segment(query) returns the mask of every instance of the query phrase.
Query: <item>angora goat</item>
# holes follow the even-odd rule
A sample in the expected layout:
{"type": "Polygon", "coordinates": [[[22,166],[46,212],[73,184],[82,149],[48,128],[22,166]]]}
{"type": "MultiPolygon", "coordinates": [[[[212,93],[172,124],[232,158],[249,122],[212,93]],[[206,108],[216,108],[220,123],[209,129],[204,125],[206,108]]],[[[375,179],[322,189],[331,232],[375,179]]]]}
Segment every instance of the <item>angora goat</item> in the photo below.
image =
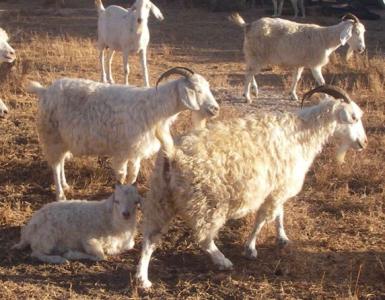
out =
{"type": "Polygon", "coordinates": [[[281,221],[284,203],[301,191],[305,176],[315,158],[329,138],[337,134],[342,137],[341,142],[354,149],[366,148],[367,138],[361,121],[362,111],[343,90],[332,86],[322,86],[307,93],[305,99],[316,93],[327,93],[344,101],[328,97],[318,105],[306,108],[296,114],[290,113],[276,114],[272,113],[215,123],[205,129],[188,133],[175,142],[175,149],[171,154],[167,151],[159,152],[154,173],[151,180],[150,189],[143,204],[144,218],[142,255],[137,272],[137,277],[145,288],[150,287],[151,283],[148,279],[148,267],[151,256],[162,234],[166,233],[168,224],[176,214],[180,215],[192,229],[199,244],[211,257],[212,261],[222,269],[232,269],[232,264],[215,245],[214,240],[219,230],[228,219],[240,218],[253,211],[258,211],[255,227],[246,244],[246,256],[256,258],[255,240],[258,233],[265,222],[277,218],[279,238],[283,241],[287,240],[281,221]]]}

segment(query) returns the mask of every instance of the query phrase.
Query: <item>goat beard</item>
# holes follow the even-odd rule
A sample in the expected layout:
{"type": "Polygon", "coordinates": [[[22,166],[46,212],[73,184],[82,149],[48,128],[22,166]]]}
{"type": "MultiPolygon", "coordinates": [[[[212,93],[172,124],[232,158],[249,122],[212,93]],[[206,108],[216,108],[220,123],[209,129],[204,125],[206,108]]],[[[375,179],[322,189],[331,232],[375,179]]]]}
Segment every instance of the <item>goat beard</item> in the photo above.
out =
{"type": "Polygon", "coordinates": [[[195,112],[194,110],[191,115],[191,119],[193,128],[196,129],[202,129],[206,127],[206,125],[207,117],[204,115],[199,111],[195,112]]]}
{"type": "Polygon", "coordinates": [[[348,50],[346,54],[346,60],[349,60],[353,54],[354,50],[353,52],[353,49],[349,46],[348,50]]]}
{"type": "Polygon", "coordinates": [[[339,165],[343,164],[345,160],[345,156],[347,151],[349,147],[350,146],[342,145],[337,149],[336,154],[336,160],[339,165]]]}

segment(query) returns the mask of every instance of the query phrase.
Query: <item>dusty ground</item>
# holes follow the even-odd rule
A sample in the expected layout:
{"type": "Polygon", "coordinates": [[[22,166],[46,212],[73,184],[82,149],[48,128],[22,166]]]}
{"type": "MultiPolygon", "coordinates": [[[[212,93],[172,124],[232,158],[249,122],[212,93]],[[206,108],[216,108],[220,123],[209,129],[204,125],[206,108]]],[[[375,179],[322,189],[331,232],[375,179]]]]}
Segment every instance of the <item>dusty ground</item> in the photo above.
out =
{"type": "MultiPolygon", "coordinates": [[[[348,63],[343,60],[344,48],[334,57],[324,73],[327,81],[346,87],[365,111],[365,122],[370,144],[368,149],[360,153],[348,152],[346,165],[337,168],[333,160],[333,145],[329,146],[315,162],[307,177],[303,191],[286,205],[287,212],[285,221],[288,234],[293,242],[291,248],[279,252],[274,245],[274,228],[272,224],[264,228],[257,243],[259,258],[255,261],[247,261],[241,254],[243,242],[252,225],[252,217],[230,222],[222,231],[218,239],[218,245],[235,264],[233,272],[218,272],[205,254],[201,252],[182,223],[176,222],[153,257],[150,269],[150,277],[155,287],[147,293],[137,288],[133,280],[140,249],[140,236],[134,250],[100,263],[82,261],[63,266],[43,264],[30,258],[28,253],[8,250],[19,238],[20,226],[26,222],[33,211],[54,200],[51,172],[41,153],[35,128],[36,99],[24,91],[22,84],[26,79],[34,79],[46,84],[59,77],[66,76],[99,79],[97,52],[94,46],[96,35],[96,13],[91,10],[84,10],[74,15],[56,16],[33,12],[24,0],[23,12],[9,12],[2,15],[1,24],[12,36],[12,45],[17,49],[19,58],[12,70],[2,65],[1,96],[11,109],[10,117],[0,123],[0,293],[1,299],[32,298],[136,298],[140,297],[155,298],[355,298],[381,299],[385,297],[385,231],[384,178],[385,140],[384,111],[385,21],[366,22],[368,51],[363,57],[356,57],[348,63]]],[[[275,67],[257,76],[263,95],[251,105],[242,104],[241,94],[243,75],[240,30],[227,22],[225,13],[208,13],[198,9],[182,10],[169,7],[163,9],[166,18],[164,22],[151,21],[152,37],[149,62],[152,85],[163,71],[176,65],[189,66],[209,79],[214,93],[223,106],[220,119],[245,114],[253,110],[277,110],[298,109],[298,104],[288,100],[286,96],[290,78],[288,70],[275,67]]],[[[96,158],[76,158],[67,164],[68,179],[73,188],[69,196],[73,198],[100,199],[111,192],[113,180],[109,163],[98,163],[96,158]]],[[[130,82],[137,85],[142,83],[140,69],[137,59],[132,59],[130,82]]],[[[142,192],[147,189],[147,181],[151,168],[151,161],[144,164],[139,180],[142,192]]],[[[121,57],[118,53],[114,62],[115,81],[122,82],[121,57]]],[[[307,71],[299,89],[300,94],[315,84],[307,71]]],[[[189,115],[183,115],[175,128],[175,132],[183,132],[188,127],[189,115]]],[[[336,23],[336,18],[314,17],[310,20],[324,25],[336,23]]],[[[262,9],[242,14],[250,21],[262,15],[262,9]]],[[[0,9],[8,9],[10,4],[1,2],[0,9]]],[[[21,8],[12,3],[12,9],[21,8]]]]}

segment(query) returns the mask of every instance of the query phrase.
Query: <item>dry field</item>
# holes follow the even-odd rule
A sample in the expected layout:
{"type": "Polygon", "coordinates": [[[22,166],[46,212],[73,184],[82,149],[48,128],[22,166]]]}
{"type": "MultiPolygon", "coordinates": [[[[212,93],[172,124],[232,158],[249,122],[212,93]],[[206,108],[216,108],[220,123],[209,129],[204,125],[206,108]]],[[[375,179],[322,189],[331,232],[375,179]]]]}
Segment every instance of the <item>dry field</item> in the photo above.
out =
{"type": "MultiPolygon", "coordinates": [[[[36,209],[54,200],[52,173],[42,155],[35,128],[36,98],[24,91],[23,82],[28,79],[34,79],[46,84],[59,77],[66,76],[99,79],[97,52],[94,46],[96,38],[96,13],[91,10],[72,15],[56,16],[37,13],[23,5],[23,11],[4,13],[1,18],[1,24],[12,36],[12,44],[17,51],[19,59],[12,69],[7,66],[1,66],[1,95],[11,110],[9,117],[0,122],[0,299],[53,298],[93,299],[102,298],[178,298],[182,299],[313,298],[354,298],[385,299],[385,114],[385,21],[363,22],[367,27],[367,54],[355,57],[348,63],[344,60],[345,48],[338,52],[324,72],[326,80],[347,88],[366,113],[364,121],[369,139],[369,147],[363,153],[348,152],[346,164],[341,167],[334,165],[332,143],[316,160],[308,175],[302,192],[286,204],[287,213],[285,218],[287,233],[294,243],[287,249],[280,251],[275,248],[274,227],[272,223],[263,229],[257,244],[259,255],[257,261],[248,261],[241,255],[243,242],[252,225],[252,217],[229,222],[218,237],[218,246],[236,264],[232,272],[220,272],[215,269],[206,255],[198,247],[181,221],[177,221],[165,237],[161,246],[154,254],[149,274],[155,285],[151,291],[145,292],[137,288],[133,279],[140,252],[140,235],[134,250],[103,262],[75,262],[62,266],[43,264],[29,257],[29,253],[8,250],[19,238],[20,228],[36,209]]],[[[176,65],[189,66],[210,80],[213,92],[222,106],[221,119],[245,114],[253,110],[284,110],[297,108],[298,104],[286,98],[290,77],[288,70],[275,67],[257,76],[263,96],[251,105],[243,104],[241,96],[243,73],[240,30],[227,22],[225,13],[209,13],[198,9],[184,10],[161,6],[167,19],[161,23],[151,20],[152,39],[149,54],[149,64],[152,85],[163,71],[176,65]]],[[[75,158],[67,164],[68,179],[73,188],[68,196],[72,198],[101,199],[112,191],[113,177],[108,162],[94,158],[75,158]]],[[[131,84],[142,85],[140,67],[137,59],[131,59],[131,84]]],[[[152,162],[144,163],[139,179],[141,191],[145,192],[152,162]]],[[[121,56],[117,54],[114,61],[115,81],[122,82],[121,56]]],[[[300,85],[300,94],[315,84],[307,71],[300,85]]],[[[189,115],[183,115],[176,125],[175,133],[184,131],[189,125],[189,115]]],[[[336,18],[314,17],[310,20],[324,25],[336,23],[336,18]]],[[[262,10],[242,13],[248,21],[264,14],[262,10]]],[[[0,9],[9,7],[2,2],[0,9]]]]}

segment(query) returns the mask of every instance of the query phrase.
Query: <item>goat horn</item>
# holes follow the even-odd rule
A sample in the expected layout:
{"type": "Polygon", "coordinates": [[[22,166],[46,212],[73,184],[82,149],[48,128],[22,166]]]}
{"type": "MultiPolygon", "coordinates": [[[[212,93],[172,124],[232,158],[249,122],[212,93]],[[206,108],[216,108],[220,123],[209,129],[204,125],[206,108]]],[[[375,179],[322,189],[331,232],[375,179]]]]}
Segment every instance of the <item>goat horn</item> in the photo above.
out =
{"type": "Polygon", "coordinates": [[[171,69],[170,69],[162,74],[157,81],[156,86],[157,88],[159,83],[159,82],[165,78],[166,78],[172,75],[172,74],[176,74],[181,75],[188,79],[189,78],[195,73],[190,69],[185,67],[175,67],[171,69]]]}
{"type": "Polygon", "coordinates": [[[349,20],[354,20],[352,21],[356,24],[360,22],[358,18],[354,15],[352,13],[348,13],[346,14],[342,17],[342,21],[349,20]]]}
{"type": "Polygon", "coordinates": [[[352,101],[347,93],[347,92],[340,88],[336,86],[330,85],[322,85],[311,90],[304,94],[301,105],[301,109],[303,106],[304,101],[310,98],[313,94],[318,93],[324,93],[329,95],[335,98],[336,99],[343,99],[345,103],[349,103],[352,101]]]}

